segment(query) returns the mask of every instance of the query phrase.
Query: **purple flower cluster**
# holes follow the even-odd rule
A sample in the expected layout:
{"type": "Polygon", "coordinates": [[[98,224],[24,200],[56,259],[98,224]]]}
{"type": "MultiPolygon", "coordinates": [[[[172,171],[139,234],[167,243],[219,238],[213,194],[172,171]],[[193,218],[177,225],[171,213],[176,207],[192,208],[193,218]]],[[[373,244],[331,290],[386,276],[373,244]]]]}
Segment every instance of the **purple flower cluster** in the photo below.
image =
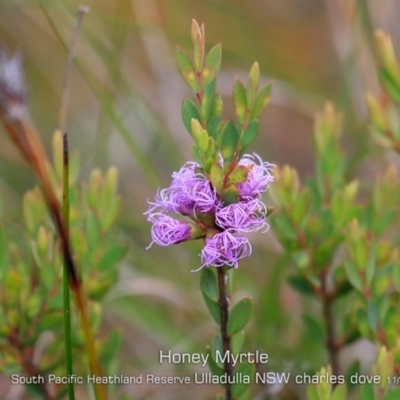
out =
{"type": "Polygon", "coordinates": [[[258,155],[245,155],[238,163],[247,169],[247,177],[245,181],[236,185],[239,195],[237,203],[225,205],[205,175],[199,172],[201,167],[195,162],[188,162],[177,172],[173,172],[171,185],[167,188],[158,191],[154,201],[148,201],[149,209],[145,214],[148,221],[153,224],[151,230],[152,242],[149,247],[154,243],[165,246],[195,239],[204,238],[205,244],[201,253],[201,267],[208,266],[220,267],[225,265],[237,268],[239,260],[252,254],[249,239],[241,234],[260,230],[267,231],[269,227],[265,220],[267,211],[265,204],[261,201],[261,195],[273,180],[271,169],[273,165],[263,161],[258,155]],[[172,217],[168,214],[176,214],[177,218],[172,217]],[[190,219],[181,219],[182,216],[190,219]]]}

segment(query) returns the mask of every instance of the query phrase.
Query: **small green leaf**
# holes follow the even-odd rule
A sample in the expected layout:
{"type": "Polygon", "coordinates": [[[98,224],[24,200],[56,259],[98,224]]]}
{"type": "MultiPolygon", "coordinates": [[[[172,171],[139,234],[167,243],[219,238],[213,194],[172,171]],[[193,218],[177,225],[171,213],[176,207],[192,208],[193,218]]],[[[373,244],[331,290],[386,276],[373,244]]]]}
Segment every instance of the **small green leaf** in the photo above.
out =
{"type": "Polygon", "coordinates": [[[209,351],[208,354],[208,360],[207,358],[208,364],[213,375],[221,376],[225,373],[223,369],[216,363],[212,354],[211,355],[211,351],[209,351]]]}
{"type": "Polygon", "coordinates": [[[254,62],[250,70],[249,75],[249,79],[247,87],[247,103],[250,107],[253,104],[258,90],[260,77],[260,73],[259,66],[258,62],[254,62]]]}
{"type": "Polygon", "coordinates": [[[288,282],[292,288],[293,288],[300,293],[311,296],[315,296],[315,290],[313,286],[309,281],[309,280],[302,276],[292,276],[288,278],[288,282]]]}
{"type": "Polygon", "coordinates": [[[220,191],[223,186],[224,178],[224,173],[223,169],[219,163],[215,161],[214,161],[211,167],[209,178],[214,189],[218,192],[220,191]]]}
{"type": "MultiPolygon", "coordinates": [[[[204,58],[204,37],[203,37],[201,29],[198,23],[194,19],[192,20],[191,33],[192,40],[194,47],[194,63],[197,70],[197,72],[201,70],[204,58]]],[[[202,27],[203,27],[204,30],[204,24],[202,27]]]]}
{"type": "Polygon", "coordinates": [[[294,261],[299,269],[302,270],[306,269],[310,264],[310,260],[308,252],[305,250],[300,250],[292,253],[292,256],[294,261]]]}
{"type": "Polygon", "coordinates": [[[191,147],[191,153],[193,158],[196,162],[202,166],[203,164],[203,163],[199,150],[195,144],[192,144],[191,147]]]}
{"type": "Polygon", "coordinates": [[[239,354],[242,348],[245,336],[243,331],[239,331],[239,332],[232,336],[231,339],[231,350],[233,354],[239,354]]]}
{"type": "Polygon", "coordinates": [[[216,78],[212,78],[205,88],[201,101],[200,110],[202,121],[207,121],[209,117],[213,103],[213,100],[215,96],[216,92],[216,78]]]}
{"type": "Polygon", "coordinates": [[[239,193],[238,189],[234,186],[229,186],[221,195],[221,199],[224,204],[224,205],[228,205],[233,204],[238,202],[239,198],[239,193]]]}
{"type": "Polygon", "coordinates": [[[250,386],[253,377],[255,373],[255,364],[245,363],[240,365],[234,373],[238,377],[237,381],[242,382],[233,384],[232,389],[232,394],[233,398],[239,398],[250,386]]]}
{"type": "Polygon", "coordinates": [[[346,400],[347,398],[347,390],[346,385],[337,385],[333,391],[332,398],[331,400],[346,400]]]}
{"type": "Polygon", "coordinates": [[[351,261],[349,260],[345,260],[344,267],[345,265],[345,270],[348,278],[350,282],[353,286],[356,289],[360,292],[362,292],[363,288],[362,282],[359,273],[357,266],[351,261]]]}
{"type": "Polygon", "coordinates": [[[239,135],[237,130],[232,121],[229,121],[226,125],[223,134],[221,144],[221,154],[225,162],[230,163],[228,162],[232,160],[236,150],[239,139],[239,135]]]}
{"type": "Polygon", "coordinates": [[[395,80],[392,76],[385,68],[381,68],[378,72],[379,79],[389,95],[390,95],[392,99],[398,103],[400,103],[400,88],[397,84],[395,80]]]}
{"type": "Polygon", "coordinates": [[[251,298],[244,298],[237,303],[233,308],[228,318],[227,331],[229,335],[233,335],[243,329],[250,319],[253,307],[253,302],[251,298]]]}
{"type": "Polygon", "coordinates": [[[360,386],[360,388],[361,400],[375,400],[374,390],[372,384],[370,383],[366,383],[360,386]]]}
{"type": "Polygon", "coordinates": [[[371,301],[368,301],[367,310],[367,314],[368,324],[372,332],[376,333],[377,332],[378,312],[376,304],[373,300],[369,300],[371,301]]]}
{"type": "Polygon", "coordinates": [[[215,334],[211,342],[211,357],[212,355],[214,361],[219,367],[223,368],[223,367],[222,363],[218,362],[221,358],[220,355],[224,354],[222,340],[220,334],[215,334]],[[217,354],[217,352],[219,356],[217,361],[217,354]]]}
{"type": "Polygon", "coordinates": [[[242,123],[245,121],[247,113],[247,108],[246,91],[244,86],[242,82],[237,78],[235,81],[233,91],[233,96],[236,114],[240,122],[242,123]]]}
{"type": "Polygon", "coordinates": [[[219,303],[204,295],[204,292],[203,295],[203,296],[208,309],[211,315],[217,324],[219,325],[221,324],[220,311],[219,303]]]}
{"type": "Polygon", "coordinates": [[[212,80],[216,75],[220,67],[221,63],[222,55],[222,50],[220,42],[212,48],[207,55],[203,66],[202,73],[203,85],[206,86],[210,80],[212,80]]]}
{"type": "Polygon", "coordinates": [[[352,292],[352,285],[346,280],[347,281],[340,282],[337,286],[337,288],[335,294],[335,299],[339,299],[339,298],[348,294],[352,292]]]}
{"type": "Polygon", "coordinates": [[[184,80],[191,89],[196,93],[198,92],[198,84],[195,70],[192,62],[189,56],[177,45],[177,49],[176,53],[179,70],[184,80]]]}
{"type": "Polygon", "coordinates": [[[274,225],[280,236],[284,238],[285,239],[293,240],[297,240],[297,235],[292,222],[288,216],[284,214],[279,214],[281,215],[276,215],[272,220],[274,225]]]}
{"type": "Polygon", "coordinates": [[[210,158],[214,160],[216,157],[215,151],[216,149],[215,143],[214,139],[210,136],[209,137],[208,148],[205,154],[204,155],[206,159],[210,158]]]}
{"type": "Polygon", "coordinates": [[[247,127],[242,136],[240,140],[240,148],[245,149],[254,141],[258,134],[259,130],[259,122],[256,120],[252,120],[247,127]]]}
{"type": "Polygon", "coordinates": [[[248,170],[245,166],[241,165],[237,165],[229,175],[227,182],[227,185],[237,185],[246,181],[248,174],[248,170]]]}
{"type": "Polygon", "coordinates": [[[96,216],[92,213],[87,213],[86,216],[86,230],[88,242],[90,249],[95,250],[98,248],[99,239],[100,239],[101,228],[98,220],[96,216]]]}
{"type": "Polygon", "coordinates": [[[307,328],[308,333],[307,337],[309,337],[314,341],[317,343],[323,343],[325,338],[324,332],[320,324],[312,317],[308,315],[303,315],[303,320],[307,328]]]}
{"type": "Polygon", "coordinates": [[[200,283],[201,290],[203,294],[203,296],[210,298],[212,300],[217,301],[218,299],[218,284],[216,276],[213,270],[213,269],[205,267],[201,270],[200,283]]]}
{"type": "Polygon", "coordinates": [[[199,136],[196,141],[198,146],[199,151],[204,154],[205,153],[207,152],[209,144],[209,138],[208,133],[206,130],[202,130],[199,136]]]}
{"type": "MultiPolygon", "coordinates": [[[[120,346],[121,342],[121,332],[116,330],[112,330],[107,336],[107,338],[101,344],[100,353],[100,357],[101,365],[106,366],[110,366],[114,361],[120,346]]],[[[106,370],[106,372],[112,372],[107,370],[106,370]]]]}
{"type": "Polygon", "coordinates": [[[98,270],[99,272],[103,272],[109,270],[110,268],[115,266],[118,262],[122,260],[125,255],[127,251],[127,246],[122,244],[123,245],[118,245],[111,248],[106,251],[100,261],[98,265],[98,270]]]}
{"type": "Polygon", "coordinates": [[[210,111],[208,116],[207,125],[207,132],[208,130],[210,136],[216,139],[219,131],[218,130],[222,117],[223,105],[222,97],[221,97],[220,93],[216,93],[212,101],[210,111]]]}
{"type": "Polygon", "coordinates": [[[308,400],[321,400],[319,397],[318,393],[317,386],[313,384],[309,384],[307,387],[307,396],[308,400]]]}
{"type": "Polygon", "coordinates": [[[366,281],[367,286],[370,287],[374,278],[375,273],[376,269],[376,262],[375,247],[373,243],[372,243],[370,247],[365,269],[366,273],[365,275],[366,281]]]}
{"type": "Polygon", "coordinates": [[[251,120],[256,119],[260,116],[263,110],[269,102],[270,100],[270,96],[272,87],[271,83],[269,83],[263,87],[258,94],[255,101],[250,114],[250,118],[251,120]]]}
{"type": "Polygon", "coordinates": [[[182,105],[182,119],[187,130],[190,134],[192,136],[193,136],[192,127],[192,119],[200,121],[201,119],[199,112],[195,104],[191,99],[185,98],[182,105]]]}

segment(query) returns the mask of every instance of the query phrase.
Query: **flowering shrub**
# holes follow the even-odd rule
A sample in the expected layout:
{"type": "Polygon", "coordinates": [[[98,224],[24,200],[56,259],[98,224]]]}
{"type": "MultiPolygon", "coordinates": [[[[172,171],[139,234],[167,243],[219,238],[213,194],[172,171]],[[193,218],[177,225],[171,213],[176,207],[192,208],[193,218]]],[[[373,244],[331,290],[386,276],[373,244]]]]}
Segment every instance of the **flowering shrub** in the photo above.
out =
{"type": "MultiPolygon", "coordinates": [[[[208,266],[220,267],[225,265],[237,268],[239,259],[251,255],[251,246],[249,240],[240,234],[247,232],[253,232],[263,229],[267,232],[268,228],[266,221],[267,209],[260,197],[273,180],[271,173],[272,165],[262,161],[258,155],[244,155],[233,168],[232,172],[225,175],[224,179],[227,183],[217,190],[207,176],[203,174],[200,164],[193,162],[186,163],[180,170],[172,175],[173,180],[169,188],[159,191],[154,202],[149,202],[150,208],[146,213],[148,221],[152,223],[151,233],[153,242],[161,246],[166,246],[182,242],[201,238],[205,240],[205,244],[201,254],[201,267],[208,266]],[[230,198],[224,197],[228,184],[230,191],[234,194],[236,202],[230,204],[230,198]],[[177,213],[191,220],[176,220],[165,213],[177,213]],[[237,183],[233,176],[242,174],[237,183]]],[[[213,168],[219,171],[224,171],[223,161],[214,161],[213,168]]]]}

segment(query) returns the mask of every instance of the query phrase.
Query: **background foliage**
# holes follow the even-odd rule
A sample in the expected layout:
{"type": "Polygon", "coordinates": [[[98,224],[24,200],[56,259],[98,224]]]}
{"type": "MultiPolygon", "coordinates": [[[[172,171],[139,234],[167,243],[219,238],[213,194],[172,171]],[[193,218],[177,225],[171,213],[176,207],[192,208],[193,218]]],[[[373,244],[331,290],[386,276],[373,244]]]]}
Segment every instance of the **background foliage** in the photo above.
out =
{"type": "MultiPolygon", "coordinates": [[[[234,117],[234,106],[229,101],[235,76],[245,77],[254,60],[259,62],[264,82],[274,78],[271,103],[261,118],[262,131],[252,147],[265,159],[278,165],[289,164],[297,169],[301,182],[314,171],[315,159],[312,138],[315,112],[322,110],[328,98],[343,115],[340,144],[346,167],[346,182],[362,177],[367,195],[372,179],[385,172],[391,162],[399,162],[395,155],[376,146],[368,133],[368,119],[364,97],[366,91],[377,92],[376,56],[372,43],[373,28],[380,27],[393,35],[395,47],[400,48],[400,32],[394,16],[400,11],[396,1],[365,0],[233,1],[137,0],[87,1],[92,12],[86,17],[77,53],[77,67],[74,71],[67,129],[70,136],[70,147],[78,150],[82,161],[81,180],[88,181],[92,168],[108,169],[111,164],[119,169],[119,192],[123,198],[118,233],[130,249],[121,266],[119,280],[104,302],[102,331],[105,337],[114,327],[120,330],[122,343],[118,358],[119,370],[128,375],[150,372],[161,375],[187,374],[194,372],[194,366],[158,364],[160,349],[184,352],[202,352],[215,326],[208,316],[199,291],[199,274],[191,274],[201,243],[187,243],[176,247],[144,249],[150,241],[149,226],[141,214],[147,209],[146,198],[152,198],[157,187],[168,185],[171,173],[190,157],[190,141],[180,117],[181,102],[190,93],[180,76],[175,61],[175,43],[187,49],[190,44],[189,28],[192,17],[205,24],[208,48],[218,42],[223,43],[223,61],[218,84],[224,98],[226,118],[234,117]]],[[[239,298],[249,295],[254,299],[255,313],[248,328],[244,348],[251,352],[257,349],[270,355],[269,369],[276,371],[295,371],[316,370],[329,362],[325,350],[309,323],[304,323],[303,313],[319,319],[321,304],[294,291],[285,278],[292,275],[295,264],[270,231],[267,235],[254,235],[254,256],[243,261],[236,275],[235,292],[239,298]]],[[[23,50],[32,115],[49,152],[58,114],[67,43],[79,3],[75,1],[19,1],[3,0],[0,4],[0,37],[6,48],[23,50]]],[[[0,133],[0,187],[3,204],[2,222],[9,235],[18,235],[23,228],[23,195],[35,185],[35,178],[4,135],[0,133]]],[[[126,391],[135,398],[205,399],[215,393],[215,387],[149,386],[131,386],[126,391]]],[[[357,356],[366,369],[375,356],[375,350],[368,341],[350,345],[340,354],[340,363],[344,368],[357,356]]],[[[287,387],[280,397],[289,399],[304,395],[305,387],[287,387]]],[[[8,378],[1,378],[0,397],[8,390],[8,378]]],[[[276,388],[266,387],[260,398],[270,398],[276,388]]]]}

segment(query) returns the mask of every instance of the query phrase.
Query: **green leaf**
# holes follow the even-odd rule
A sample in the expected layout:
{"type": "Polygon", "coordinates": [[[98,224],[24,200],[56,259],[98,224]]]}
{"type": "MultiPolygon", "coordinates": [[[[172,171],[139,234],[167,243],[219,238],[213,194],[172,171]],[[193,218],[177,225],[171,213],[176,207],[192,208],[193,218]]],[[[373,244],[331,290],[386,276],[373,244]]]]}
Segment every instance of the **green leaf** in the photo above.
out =
{"type": "Polygon", "coordinates": [[[213,100],[216,93],[216,78],[212,78],[205,88],[201,101],[200,110],[202,121],[207,121],[209,117],[213,103],[213,100]]]}
{"type": "Polygon", "coordinates": [[[309,208],[311,199],[310,192],[308,189],[303,189],[297,196],[292,210],[291,215],[295,223],[300,224],[304,217],[305,219],[309,208]]]}
{"type": "Polygon", "coordinates": [[[365,271],[366,283],[368,287],[370,287],[374,277],[376,269],[376,264],[375,247],[373,243],[372,243],[370,247],[370,250],[368,256],[367,262],[365,267],[365,271]]]}
{"type": "Polygon", "coordinates": [[[209,135],[215,139],[217,138],[219,130],[218,129],[222,118],[223,104],[222,98],[220,93],[216,93],[212,101],[210,111],[208,116],[207,125],[207,130],[209,133],[209,135]]]}
{"type": "MultiPolygon", "coordinates": [[[[211,356],[212,356],[215,363],[221,368],[223,368],[223,364],[217,361],[217,354],[221,355],[224,353],[223,348],[222,340],[220,334],[215,334],[211,342],[211,356]]],[[[218,360],[220,360],[219,356],[218,360]]]]}
{"type": "Polygon", "coordinates": [[[202,69],[202,65],[204,58],[204,45],[205,45],[203,36],[202,31],[197,21],[193,20],[192,21],[191,34],[192,40],[194,47],[194,64],[198,72],[202,69]]]}
{"type": "Polygon", "coordinates": [[[217,324],[220,325],[221,323],[220,312],[220,308],[218,303],[207,296],[203,295],[206,305],[211,315],[217,324]]]}
{"type": "Polygon", "coordinates": [[[338,385],[334,390],[332,395],[331,400],[346,400],[347,396],[347,389],[345,385],[338,385]]]}
{"type": "Polygon", "coordinates": [[[259,124],[258,120],[252,120],[247,127],[242,136],[240,140],[240,147],[244,150],[254,141],[258,134],[259,130],[259,124]]]}
{"type": "Polygon", "coordinates": [[[349,260],[345,260],[344,267],[345,265],[345,270],[348,278],[350,282],[353,286],[356,289],[360,292],[362,292],[363,288],[362,282],[359,273],[357,266],[351,261],[349,260]]]}
{"type": "Polygon", "coordinates": [[[361,338],[361,334],[358,329],[358,328],[353,327],[349,332],[349,328],[348,331],[343,342],[344,346],[348,345],[353,343],[361,338]]]}
{"type": "Polygon", "coordinates": [[[317,389],[317,386],[313,384],[309,384],[307,387],[307,394],[308,400],[320,400],[319,397],[317,389]]]}
{"type": "Polygon", "coordinates": [[[237,78],[236,79],[234,85],[233,92],[233,96],[236,114],[240,122],[242,123],[245,121],[247,113],[247,108],[246,91],[244,86],[242,82],[237,78]]]}
{"type": "Polygon", "coordinates": [[[253,302],[251,298],[244,298],[237,303],[233,308],[229,316],[228,320],[227,329],[228,335],[233,335],[243,329],[250,319],[253,307],[253,302]]]}
{"type": "Polygon", "coordinates": [[[244,381],[241,383],[236,383],[232,385],[232,394],[233,398],[239,398],[250,386],[253,377],[255,373],[255,368],[254,364],[246,363],[240,365],[234,373],[235,375],[239,376],[238,381],[244,381]]]}
{"type": "Polygon", "coordinates": [[[98,247],[100,237],[101,229],[100,224],[97,218],[97,216],[90,212],[86,214],[86,230],[88,242],[89,246],[91,250],[96,250],[98,247]]]}
{"type": "Polygon", "coordinates": [[[302,270],[306,269],[310,264],[310,261],[308,252],[305,250],[300,250],[292,253],[292,256],[294,261],[299,269],[302,270]]]}
{"type": "Polygon", "coordinates": [[[378,316],[378,312],[376,303],[372,300],[369,300],[367,306],[367,314],[368,324],[372,332],[376,333],[377,331],[378,316]]]}
{"type": "Polygon", "coordinates": [[[230,186],[221,194],[221,199],[225,206],[231,204],[237,203],[239,198],[239,192],[238,190],[234,185],[230,186]]]}
{"type": "Polygon", "coordinates": [[[282,215],[276,215],[272,220],[274,225],[280,236],[286,239],[293,241],[297,240],[297,235],[292,222],[288,216],[284,214],[280,214],[282,215]]]}
{"type": "Polygon", "coordinates": [[[252,108],[250,115],[250,119],[253,120],[258,118],[261,114],[263,110],[269,102],[270,100],[270,96],[272,87],[271,83],[269,83],[263,87],[260,91],[257,96],[253,107],[252,108]]]}
{"type": "Polygon", "coordinates": [[[182,105],[182,116],[183,122],[187,130],[193,138],[192,125],[192,119],[196,120],[201,121],[201,118],[198,110],[195,104],[191,99],[185,98],[182,105]]]}
{"type": "MultiPolygon", "coordinates": [[[[107,336],[107,338],[101,344],[100,353],[100,357],[101,365],[108,366],[112,364],[115,359],[121,343],[121,336],[122,338],[121,332],[116,330],[112,330],[107,336]]],[[[112,371],[106,371],[107,373],[111,373],[112,371]]]]}
{"type": "Polygon", "coordinates": [[[245,336],[243,331],[241,331],[235,334],[236,335],[231,336],[231,350],[234,355],[239,354],[242,348],[245,336]]]}
{"type": "Polygon", "coordinates": [[[287,280],[291,287],[293,288],[300,293],[305,294],[311,296],[315,296],[315,291],[313,286],[309,281],[308,279],[302,276],[292,276],[287,279],[287,280]]]}
{"type": "Polygon", "coordinates": [[[118,262],[122,260],[125,255],[127,251],[127,246],[122,244],[123,245],[117,245],[107,250],[101,259],[98,265],[98,269],[101,273],[102,272],[109,270],[110,268],[115,266],[118,262]]]}
{"type": "Polygon", "coordinates": [[[218,289],[218,284],[216,276],[213,269],[205,267],[201,270],[200,281],[200,285],[203,296],[210,298],[212,300],[217,301],[219,292],[218,289]]]}
{"type": "Polygon", "coordinates": [[[196,138],[196,142],[199,150],[203,154],[207,152],[208,147],[209,143],[209,138],[208,133],[206,130],[202,130],[199,136],[199,137],[196,138]]]}
{"type": "Polygon", "coordinates": [[[372,384],[370,383],[366,383],[360,386],[360,388],[361,400],[375,400],[374,390],[372,384]]]}
{"type": "Polygon", "coordinates": [[[399,104],[400,104],[400,89],[396,82],[393,78],[391,74],[384,68],[381,68],[378,72],[379,79],[383,86],[386,90],[390,97],[399,104]]]}
{"type": "Polygon", "coordinates": [[[38,333],[40,333],[47,330],[60,329],[62,328],[63,324],[64,317],[63,316],[63,312],[60,308],[60,310],[54,311],[49,311],[42,315],[36,331],[38,333]]]}
{"type": "Polygon", "coordinates": [[[308,332],[307,338],[308,337],[310,337],[314,342],[319,343],[323,343],[325,338],[324,332],[320,324],[315,319],[308,315],[303,315],[303,320],[307,328],[308,332]]]}
{"type": "Polygon", "coordinates": [[[246,181],[248,174],[248,170],[245,166],[241,165],[237,165],[229,175],[227,182],[227,186],[233,185],[237,185],[246,181]]]}
{"type": "Polygon", "coordinates": [[[221,63],[222,55],[222,50],[220,42],[212,48],[206,56],[202,72],[203,85],[206,86],[216,75],[220,67],[221,63]]]}
{"type": "Polygon", "coordinates": [[[224,178],[224,173],[223,169],[219,163],[215,161],[214,161],[211,167],[209,178],[214,189],[218,192],[220,191],[223,186],[224,178]]]}
{"type": "Polygon", "coordinates": [[[250,70],[249,75],[249,79],[247,87],[247,103],[248,105],[252,105],[255,99],[257,91],[258,91],[260,76],[259,66],[258,62],[254,62],[250,70]]]}
{"type": "Polygon", "coordinates": [[[232,160],[236,150],[239,139],[239,135],[237,130],[235,126],[231,120],[226,125],[223,134],[221,144],[221,154],[225,162],[229,163],[232,160]]]}
{"type": "Polygon", "coordinates": [[[196,162],[202,166],[203,166],[203,163],[199,150],[195,144],[192,144],[191,147],[191,153],[193,158],[196,162]]]}
{"type": "Polygon", "coordinates": [[[181,74],[184,80],[191,89],[196,93],[198,93],[198,84],[195,70],[192,62],[189,56],[177,45],[176,57],[177,56],[178,67],[181,74]]]}
{"type": "Polygon", "coordinates": [[[213,375],[221,376],[225,373],[223,369],[216,363],[212,354],[211,355],[211,351],[209,351],[208,354],[209,355],[207,360],[208,362],[208,364],[213,375]]]}
{"type": "Polygon", "coordinates": [[[395,344],[397,339],[397,335],[399,323],[398,318],[396,307],[393,304],[387,311],[385,316],[384,317],[383,326],[388,346],[393,347],[395,347],[395,344]]]}

